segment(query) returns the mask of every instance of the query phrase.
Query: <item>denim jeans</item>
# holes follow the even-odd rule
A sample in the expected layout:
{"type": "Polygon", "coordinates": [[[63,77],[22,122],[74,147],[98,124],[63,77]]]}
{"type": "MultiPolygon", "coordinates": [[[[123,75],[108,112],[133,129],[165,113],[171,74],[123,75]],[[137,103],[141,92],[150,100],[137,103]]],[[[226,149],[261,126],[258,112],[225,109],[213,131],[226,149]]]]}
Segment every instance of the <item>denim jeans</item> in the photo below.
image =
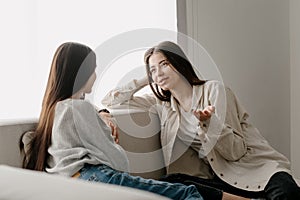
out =
{"type": "Polygon", "coordinates": [[[146,179],[136,176],[129,175],[128,173],[118,171],[111,168],[105,165],[101,164],[102,165],[86,165],[80,170],[80,174],[79,178],[85,180],[105,183],[119,185],[144,190],[158,194],[173,199],[184,200],[203,200],[200,194],[197,190],[195,186],[192,185],[188,186],[182,184],[176,183],[175,184],[151,179],[146,179]]]}

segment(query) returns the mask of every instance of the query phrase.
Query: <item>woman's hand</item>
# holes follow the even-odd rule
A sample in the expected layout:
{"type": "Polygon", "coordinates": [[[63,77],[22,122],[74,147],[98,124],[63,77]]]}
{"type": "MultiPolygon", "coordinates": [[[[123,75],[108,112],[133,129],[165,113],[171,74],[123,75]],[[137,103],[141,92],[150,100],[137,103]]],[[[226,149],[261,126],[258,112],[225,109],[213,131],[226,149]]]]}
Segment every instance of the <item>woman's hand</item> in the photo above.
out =
{"type": "Polygon", "coordinates": [[[215,107],[213,106],[207,106],[207,107],[203,109],[205,110],[197,110],[193,112],[194,114],[197,118],[198,119],[200,120],[198,121],[202,121],[202,122],[207,120],[210,119],[210,118],[215,111],[215,107]]]}
{"type": "Polygon", "coordinates": [[[114,124],[113,118],[110,113],[104,112],[100,112],[99,115],[102,120],[106,123],[106,125],[110,127],[112,131],[112,136],[117,144],[119,143],[119,135],[118,128],[115,123],[114,124]]]}

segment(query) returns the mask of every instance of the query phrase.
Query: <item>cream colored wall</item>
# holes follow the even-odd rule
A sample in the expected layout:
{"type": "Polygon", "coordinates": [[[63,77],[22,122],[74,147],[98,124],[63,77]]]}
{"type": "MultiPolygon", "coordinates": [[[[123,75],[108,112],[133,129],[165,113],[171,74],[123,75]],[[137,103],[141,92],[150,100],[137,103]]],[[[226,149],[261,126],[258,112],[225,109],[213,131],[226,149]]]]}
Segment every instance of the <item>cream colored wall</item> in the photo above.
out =
{"type": "Polygon", "coordinates": [[[285,155],[290,159],[290,66],[289,25],[289,1],[275,0],[207,0],[186,0],[186,14],[187,22],[186,27],[179,27],[179,31],[186,31],[188,35],[197,40],[210,54],[218,66],[225,83],[232,88],[244,105],[250,114],[250,120],[261,132],[276,149],[285,155]]]}
{"type": "Polygon", "coordinates": [[[300,72],[300,22],[299,24],[300,14],[299,12],[300,8],[300,0],[290,0],[290,45],[291,53],[290,51],[291,65],[291,155],[292,167],[293,173],[297,176],[295,177],[300,177],[300,161],[299,157],[300,147],[300,104],[300,78],[299,80],[300,72]]]}

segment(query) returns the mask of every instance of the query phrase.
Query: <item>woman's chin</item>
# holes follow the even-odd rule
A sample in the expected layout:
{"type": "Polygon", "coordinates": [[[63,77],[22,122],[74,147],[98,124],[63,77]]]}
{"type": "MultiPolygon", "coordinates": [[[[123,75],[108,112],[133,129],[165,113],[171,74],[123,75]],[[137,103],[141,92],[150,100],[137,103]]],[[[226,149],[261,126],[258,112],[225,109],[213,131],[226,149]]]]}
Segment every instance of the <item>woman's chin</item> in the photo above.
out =
{"type": "Polygon", "coordinates": [[[161,87],[162,89],[166,91],[167,90],[169,90],[169,88],[167,87],[161,87]]]}

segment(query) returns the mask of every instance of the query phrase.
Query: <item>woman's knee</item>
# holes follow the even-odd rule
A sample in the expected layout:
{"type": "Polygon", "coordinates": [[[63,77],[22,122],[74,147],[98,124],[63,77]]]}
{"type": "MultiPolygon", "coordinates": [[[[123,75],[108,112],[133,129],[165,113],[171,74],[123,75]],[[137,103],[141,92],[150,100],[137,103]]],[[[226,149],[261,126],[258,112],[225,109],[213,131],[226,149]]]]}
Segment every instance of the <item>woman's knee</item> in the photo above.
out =
{"type": "Polygon", "coordinates": [[[278,172],[272,176],[265,189],[267,199],[274,200],[289,200],[300,199],[300,189],[295,181],[291,175],[285,172],[278,172]]]}

